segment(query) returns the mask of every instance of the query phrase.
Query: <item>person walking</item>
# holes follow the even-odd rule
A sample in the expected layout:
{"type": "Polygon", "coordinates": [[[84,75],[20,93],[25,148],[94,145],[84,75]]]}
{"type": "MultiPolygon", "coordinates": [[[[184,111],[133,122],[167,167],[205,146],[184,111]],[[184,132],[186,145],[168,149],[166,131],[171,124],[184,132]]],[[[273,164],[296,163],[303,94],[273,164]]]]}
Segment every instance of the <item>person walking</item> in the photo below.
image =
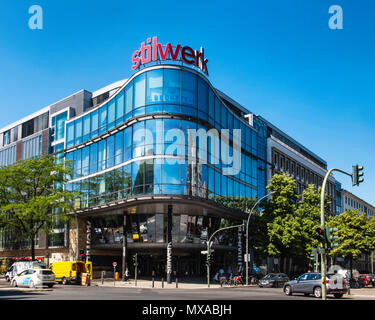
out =
{"type": "Polygon", "coordinates": [[[125,274],[125,279],[124,277],[125,281],[128,281],[130,276],[129,273],[128,267],[127,269],[126,267],[125,274]]]}

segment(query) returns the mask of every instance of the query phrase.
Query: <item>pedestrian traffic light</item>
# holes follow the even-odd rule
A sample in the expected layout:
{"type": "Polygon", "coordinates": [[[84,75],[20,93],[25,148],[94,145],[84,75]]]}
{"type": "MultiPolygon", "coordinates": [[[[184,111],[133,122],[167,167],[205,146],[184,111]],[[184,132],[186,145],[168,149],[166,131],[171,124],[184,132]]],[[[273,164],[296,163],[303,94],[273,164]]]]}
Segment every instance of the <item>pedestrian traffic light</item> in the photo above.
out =
{"type": "Polygon", "coordinates": [[[206,265],[209,266],[212,264],[212,258],[213,258],[211,254],[207,253],[207,256],[206,265]]]}
{"type": "Polygon", "coordinates": [[[133,260],[133,265],[136,266],[138,265],[137,260],[137,253],[132,256],[133,260]]]}
{"type": "Polygon", "coordinates": [[[331,249],[337,247],[338,247],[339,244],[336,242],[338,238],[338,236],[333,234],[337,232],[338,232],[338,228],[326,227],[327,245],[328,248],[331,249]]]}
{"type": "Polygon", "coordinates": [[[316,240],[317,240],[324,245],[326,242],[326,237],[325,230],[320,227],[319,227],[317,228],[316,229],[316,240]]]}
{"type": "Polygon", "coordinates": [[[361,177],[365,174],[362,172],[364,168],[365,167],[361,166],[355,165],[351,167],[353,168],[352,172],[352,185],[355,186],[360,186],[358,185],[365,180],[362,178],[361,177]]]}

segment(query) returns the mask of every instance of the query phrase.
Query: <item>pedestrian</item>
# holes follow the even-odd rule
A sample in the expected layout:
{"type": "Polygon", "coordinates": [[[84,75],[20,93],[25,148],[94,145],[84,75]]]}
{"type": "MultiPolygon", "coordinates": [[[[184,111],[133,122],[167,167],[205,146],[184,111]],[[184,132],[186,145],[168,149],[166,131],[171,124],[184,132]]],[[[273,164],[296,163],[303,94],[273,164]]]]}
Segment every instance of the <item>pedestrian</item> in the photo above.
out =
{"type": "Polygon", "coordinates": [[[129,277],[129,272],[128,268],[126,268],[125,273],[125,279],[124,277],[125,281],[128,281],[129,277]]]}

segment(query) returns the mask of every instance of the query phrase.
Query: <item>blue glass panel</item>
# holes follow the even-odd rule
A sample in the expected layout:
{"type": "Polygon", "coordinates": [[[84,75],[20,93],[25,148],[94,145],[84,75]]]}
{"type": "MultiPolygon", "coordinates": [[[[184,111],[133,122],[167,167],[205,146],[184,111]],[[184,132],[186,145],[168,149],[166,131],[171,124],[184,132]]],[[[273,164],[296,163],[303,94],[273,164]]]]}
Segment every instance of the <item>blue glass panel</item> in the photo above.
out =
{"type": "Polygon", "coordinates": [[[221,177],[219,172],[215,171],[215,195],[221,195],[221,177]]]}
{"type": "Polygon", "coordinates": [[[107,123],[108,123],[107,127],[107,131],[115,126],[116,108],[115,99],[112,99],[108,104],[108,113],[107,117],[108,117],[107,123]]]}
{"type": "Polygon", "coordinates": [[[150,106],[146,106],[146,109],[145,113],[147,114],[158,113],[162,113],[163,111],[163,105],[152,105],[150,106]]]}
{"type": "Polygon", "coordinates": [[[74,121],[73,121],[67,124],[67,138],[66,136],[67,143],[68,141],[67,147],[69,147],[69,142],[70,142],[74,141],[74,121]]]}
{"type": "Polygon", "coordinates": [[[221,122],[222,128],[226,129],[228,128],[227,117],[228,112],[226,107],[221,102],[221,122]]]}
{"type": "Polygon", "coordinates": [[[166,69],[164,71],[164,80],[163,78],[164,83],[163,100],[166,103],[179,104],[180,102],[180,70],[166,69]]]}
{"type": "Polygon", "coordinates": [[[133,80],[130,84],[129,83],[125,89],[125,113],[126,115],[130,115],[132,111],[133,107],[133,80]]]}
{"type": "Polygon", "coordinates": [[[146,104],[162,103],[162,100],[163,78],[163,70],[161,69],[157,69],[159,70],[154,70],[147,72],[147,85],[146,104]]]}
{"type": "Polygon", "coordinates": [[[92,138],[98,135],[98,125],[99,119],[98,110],[94,110],[96,111],[91,112],[91,138],[92,138]]]}
{"type": "Polygon", "coordinates": [[[89,174],[89,147],[87,146],[82,149],[82,175],[84,176],[89,174]]]}
{"type": "Polygon", "coordinates": [[[80,177],[82,173],[82,164],[81,153],[82,155],[81,149],[74,151],[74,173],[73,177],[76,178],[80,177]]]}
{"type": "Polygon", "coordinates": [[[132,127],[127,127],[124,131],[124,161],[127,161],[131,159],[132,137],[132,127]]]}
{"type": "Polygon", "coordinates": [[[98,163],[98,145],[99,144],[95,143],[91,145],[90,146],[90,168],[89,173],[91,174],[97,172],[98,163]]]}
{"type": "Polygon", "coordinates": [[[162,183],[165,184],[179,184],[181,183],[180,178],[180,165],[178,164],[171,164],[165,163],[163,164],[162,175],[162,183]]]}
{"type": "Polygon", "coordinates": [[[215,122],[218,124],[222,123],[221,122],[221,104],[218,98],[215,95],[215,122]]]}
{"type": "Polygon", "coordinates": [[[116,120],[121,120],[124,115],[124,90],[122,90],[117,94],[116,99],[116,120]]]}
{"type": "Polygon", "coordinates": [[[163,112],[166,113],[181,113],[181,107],[178,105],[173,105],[167,104],[163,106],[163,112]]]}
{"type": "Polygon", "coordinates": [[[221,192],[222,196],[227,196],[227,180],[228,180],[227,176],[223,175],[221,175],[221,192]]]}
{"type": "Polygon", "coordinates": [[[107,104],[103,106],[99,109],[99,135],[107,131],[106,127],[107,121],[107,104]]]}
{"type": "Polygon", "coordinates": [[[145,123],[143,120],[142,122],[134,124],[133,127],[133,158],[144,156],[144,152],[145,132],[145,123]]]}
{"type": "Polygon", "coordinates": [[[228,178],[228,195],[229,197],[233,197],[234,195],[234,180],[229,177],[228,178]]]}
{"type": "Polygon", "coordinates": [[[209,167],[208,170],[208,196],[211,197],[214,195],[215,188],[215,184],[214,171],[213,169],[209,167]]]}
{"type": "Polygon", "coordinates": [[[98,152],[98,171],[100,171],[106,168],[105,162],[106,160],[106,139],[99,141],[98,152]]]}
{"type": "Polygon", "coordinates": [[[124,147],[123,149],[124,137],[124,131],[120,131],[122,132],[118,132],[115,136],[115,166],[123,161],[123,153],[124,147]]]}
{"type": "Polygon", "coordinates": [[[134,81],[134,109],[141,107],[145,105],[145,74],[143,73],[135,78],[133,81],[134,81]]]}
{"type": "MultiPolygon", "coordinates": [[[[56,116],[56,124],[55,139],[56,141],[64,138],[65,122],[67,119],[67,112],[64,112],[56,116]]],[[[54,116],[53,120],[55,118],[54,116]]]]}
{"type": "Polygon", "coordinates": [[[181,104],[186,105],[197,106],[197,76],[194,74],[190,72],[184,71],[182,71],[182,81],[181,100],[181,104]]]}
{"type": "Polygon", "coordinates": [[[75,120],[75,144],[78,144],[82,142],[82,118],[75,120]]]}
{"type": "Polygon", "coordinates": [[[107,159],[106,167],[109,168],[113,166],[114,166],[114,144],[115,138],[113,135],[107,138],[106,155],[106,161],[107,159]]]}
{"type": "Polygon", "coordinates": [[[208,88],[208,84],[202,78],[198,77],[198,110],[204,113],[208,113],[208,92],[209,92],[208,88]]]}
{"type": "Polygon", "coordinates": [[[132,163],[132,178],[133,194],[139,194],[143,193],[144,177],[144,162],[139,162],[137,161],[132,163]]]}
{"type": "Polygon", "coordinates": [[[83,141],[86,141],[90,139],[90,131],[91,133],[90,122],[91,118],[90,114],[87,114],[87,115],[83,117],[83,141]]]}
{"type": "Polygon", "coordinates": [[[209,94],[208,96],[209,100],[208,110],[209,116],[209,120],[210,124],[214,125],[215,106],[214,94],[211,88],[209,88],[209,94]]]}
{"type": "Polygon", "coordinates": [[[141,108],[134,109],[133,113],[133,117],[139,116],[140,115],[144,115],[145,113],[145,107],[139,107],[141,108]]]}

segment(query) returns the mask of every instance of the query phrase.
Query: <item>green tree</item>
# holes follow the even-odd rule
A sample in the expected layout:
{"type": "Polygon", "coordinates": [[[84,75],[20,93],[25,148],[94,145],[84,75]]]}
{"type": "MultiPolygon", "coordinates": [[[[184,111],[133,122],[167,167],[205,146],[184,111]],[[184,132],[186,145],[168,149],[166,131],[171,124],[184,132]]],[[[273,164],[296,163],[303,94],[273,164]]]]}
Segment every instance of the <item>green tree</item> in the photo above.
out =
{"type": "Polygon", "coordinates": [[[335,241],[339,245],[329,251],[329,256],[339,256],[350,259],[350,268],[352,271],[352,264],[353,260],[357,260],[363,252],[364,253],[369,252],[375,249],[375,218],[367,219],[365,213],[359,213],[357,208],[356,210],[348,210],[337,216],[332,217],[327,221],[327,226],[336,228],[339,230],[333,234],[339,236],[335,241]]]}
{"type": "Polygon", "coordinates": [[[41,229],[43,230],[50,235],[56,223],[66,222],[69,218],[68,212],[72,211],[74,197],[78,195],[72,192],[64,191],[62,187],[63,183],[71,177],[71,170],[70,166],[63,163],[56,163],[55,159],[51,156],[45,156],[35,159],[29,159],[0,169],[0,224],[3,232],[11,232],[17,236],[16,240],[26,239],[30,241],[31,245],[31,254],[33,261],[35,258],[35,239],[41,229]],[[56,213],[58,217],[56,220],[56,213]]]}

